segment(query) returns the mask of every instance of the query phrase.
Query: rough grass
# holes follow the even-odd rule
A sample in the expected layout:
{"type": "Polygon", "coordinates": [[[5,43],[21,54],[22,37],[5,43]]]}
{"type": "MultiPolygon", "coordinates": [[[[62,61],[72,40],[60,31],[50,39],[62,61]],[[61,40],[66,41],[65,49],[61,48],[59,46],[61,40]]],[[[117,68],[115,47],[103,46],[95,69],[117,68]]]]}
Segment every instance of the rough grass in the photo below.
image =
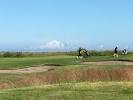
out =
{"type": "Polygon", "coordinates": [[[23,74],[1,74],[0,77],[0,89],[4,89],[20,87],[24,87],[40,85],[53,84],[58,83],[62,83],[79,82],[83,82],[88,81],[92,82],[103,81],[133,81],[133,69],[121,69],[103,70],[83,68],[79,68],[77,69],[64,69],[53,71],[52,71],[45,73],[41,73],[23,74]]]}
{"type": "Polygon", "coordinates": [[[133,82],[83,82],[79,83],[75,83],[59,84],[50,85],[40,86],[38,86],[25,88],[21,88],[5,90],[1,90],[0,93],[0,100],[132,100],[133,96],[133,82]]]}

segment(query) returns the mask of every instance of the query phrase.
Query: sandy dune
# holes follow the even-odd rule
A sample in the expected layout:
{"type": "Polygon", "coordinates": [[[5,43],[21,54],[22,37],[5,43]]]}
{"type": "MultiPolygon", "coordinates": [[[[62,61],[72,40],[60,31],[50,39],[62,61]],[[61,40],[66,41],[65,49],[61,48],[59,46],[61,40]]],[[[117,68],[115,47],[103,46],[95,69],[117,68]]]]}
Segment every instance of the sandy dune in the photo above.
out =
{"type": "Polygon", "coordinates": [[[4,70],[0,70],[0,73],[18,73],[16,74],[21,73],[19,74],[24,73],[28,73],[41,72],[49,71],[55,69],[53,67],[49,66],[40,66],[38,67],[32,67],[20,69],[4,70]]]}
{"type": "Polygon", "coordinates": [[[98,62],[85,62],[82,64],[86,64],[97,65],[133,65],[133,62],[121,61],[102,61],[98,62]]]}
{"type": "MultiPolygon", "coordinates": [[[[54,67],[52,66],[47,66],[45,65],[41,66],[43,65],[38,65],[37,67],[37,65],[33,67],[24,68],[20,69],[13,69],[9,70],[11,69],[7,70],[0,70],[0,73],[11,73],[18,74],[21,73],[19,74],[24,73],[28,73],[43,72],[53,70],[54,70],[54,67]]],[[[133,62],[121,61],[102,61],[98,62],[85,62],[81,64],[83,64],[98,65],[133,65],[133,62]]],[[[133,69],[130,73],[128,69],[129,74],[132,74],[133,74],[133,69]]],[[[130,75],[132,76],[133,76],[133,75],[130,75]]]]}

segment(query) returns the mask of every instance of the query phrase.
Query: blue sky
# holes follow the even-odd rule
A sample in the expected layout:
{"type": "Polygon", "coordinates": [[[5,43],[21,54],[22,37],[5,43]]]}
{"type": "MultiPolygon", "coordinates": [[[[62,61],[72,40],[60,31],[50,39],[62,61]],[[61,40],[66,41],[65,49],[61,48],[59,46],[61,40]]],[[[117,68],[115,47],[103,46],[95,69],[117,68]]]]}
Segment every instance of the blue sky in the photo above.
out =
{"type": "Polygon", "coordinates": [[[120,48],[132,48],[133,44],[133,38],[132,40],[133,34],[133,0],[0,0],[0,46],[1,50],[36,50],[43,49],[41,50],[47,49],[45,50],[54,49],[75,49],[79,47],[85,47],[88,49],[111,49],[118,44],[120,48]]]}

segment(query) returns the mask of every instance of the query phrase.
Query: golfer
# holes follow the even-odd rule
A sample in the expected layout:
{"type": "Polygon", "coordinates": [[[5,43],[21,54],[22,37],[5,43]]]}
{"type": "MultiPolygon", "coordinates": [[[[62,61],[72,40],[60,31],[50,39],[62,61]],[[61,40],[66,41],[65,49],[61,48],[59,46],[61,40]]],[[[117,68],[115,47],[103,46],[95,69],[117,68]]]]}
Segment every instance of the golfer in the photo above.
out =
{"type": "Polygon", "coordinates": [[[118,58],[118,47],[116,46],[114,51],[114,55],[113,56],[118,58]]]}

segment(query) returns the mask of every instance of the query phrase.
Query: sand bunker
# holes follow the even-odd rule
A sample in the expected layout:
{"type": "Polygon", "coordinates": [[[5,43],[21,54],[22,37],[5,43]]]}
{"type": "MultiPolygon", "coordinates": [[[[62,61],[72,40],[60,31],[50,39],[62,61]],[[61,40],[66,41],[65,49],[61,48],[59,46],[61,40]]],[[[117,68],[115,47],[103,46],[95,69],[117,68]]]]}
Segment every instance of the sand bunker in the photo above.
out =
{"type": "Polygon", "coordinates": [[[121,61],[101,61],[99,62],[84,62],[83,64],[97,65],[133,65],[133,62],[121,61]]]}
{"type": "MultiPolygon", "coordinates": [[[[54,66],[40,65],[36,65],[31,67],[26,68],[18,69],[0,70],[0,73],[12,73],[16,74],[27,73],[33,73],[40,72],[44,72],[52,70],[54,70],[54,66]]],[[[81,64],[97,65],[133,65],[133,62],[121,61],[102,61],[98,62],[85,62],[81,64]]],[[[128,69],[129,75],[132,74],[131,76],[133,77],[133,69],[130,73],[128,69]]]]}
{"type": "Polygon", "coordinates": [[[16,74],[14,73],[18,74],[21,73],[19,74],[24,73],[29,73],[42,72],[53,70],[54,70],[54,67],[48,66],[40,66],[38,67],[32,67],[20,69],[6,70],[0,70],[0,73],[12,73],[16,74]]]}

